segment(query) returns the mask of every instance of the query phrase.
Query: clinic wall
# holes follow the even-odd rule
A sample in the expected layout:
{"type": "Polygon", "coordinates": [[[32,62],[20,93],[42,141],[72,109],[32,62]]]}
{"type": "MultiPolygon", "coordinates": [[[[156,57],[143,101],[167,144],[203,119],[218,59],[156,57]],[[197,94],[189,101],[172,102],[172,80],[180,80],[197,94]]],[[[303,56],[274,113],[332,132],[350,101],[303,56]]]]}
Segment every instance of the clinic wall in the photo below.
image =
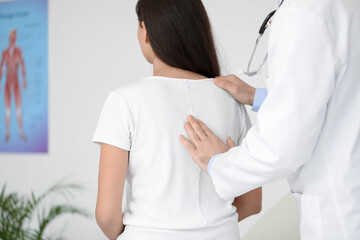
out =
{"type": "MultiPolygon", "coordinates": [[[[0,184],[7,182],[9,190],[15,190],[27,193],[31,190],[40,193],[57,181],[66,177],[72,182],[76,182],[85,185],[85,191],[78,194],[74,202],[90,211],[93,215],[96,201],[99,147],[91,142],[92,137],[102,105],[108,92],[121,84],[150,75],[152,69],[142,56],[136,39],[137,21],[134,9],[136,0],[109,0],[105,1],[95,0],[49,0],[49,129],[49,154],[0,154],[0,184]]],[[[224,73],[237,73],[240,67],[245,67],[259,26],[268,12],[276,7],[276,0],[234,0],[220,1],[204,0],[212,21],[221,56],[224,73]]],[[[94,217],[87,219],[79,217],[62,217],[54,225],[66,225],[66,239],[106,239],[97,226],[94,217]]],[[[240,226],[242,236],[276,203],[288,192],[288,186],[284,180],[264,186],[264,194],[263,213],[245,220],[240,226]]],[[[264,87],[266,74],[251,80],[245,79],[254,85],[264,87]]],[[[262,58],[266,52],[264,44],[260,49],[262,58]]],[[[252,121],[256,122],[256,115],[250,113],[252,121]]]]}

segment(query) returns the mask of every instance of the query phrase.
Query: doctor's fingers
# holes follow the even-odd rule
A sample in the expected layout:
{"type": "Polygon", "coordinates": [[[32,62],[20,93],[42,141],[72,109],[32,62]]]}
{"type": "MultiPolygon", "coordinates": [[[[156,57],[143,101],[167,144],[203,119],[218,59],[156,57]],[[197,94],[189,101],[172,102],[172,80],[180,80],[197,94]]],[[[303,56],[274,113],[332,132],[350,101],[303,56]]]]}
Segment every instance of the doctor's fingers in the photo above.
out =
{"type": "Polygon", "coordinates": [[[231,148],[235,147],[236,146],[235,142],[230,138],[232,137],[227,137],[226,142],[228,147],[231,148]]]}
{"type": "Polygon", "coordinates": [[[194,145],[186,138],[182,135],[180,135],[179,139],[186,149],[191,155],[191,157],[196,149],[194,145]]]}
{"type": "Polygon", "coordinates": [[[198,122],[200,126],[204,131],[205,133],[208,137],[212,136],[216,136],[215,135],[211,130],[211,129],[208,128],[206,124],[199,119],[197,119],[198,122]]]}
{"type": "Polygon", "coordinates": [[[200,141],[201,143],[201,140],[194,130],[190,123],[188,122],[187,121],[184,125],[186,131],[190,139],[195,145],[199,143],[200,141]]]}
{"type": "Polygon", "coordinates": [[[195,132],[198,137],[203,141],[204,140],[208,137],[206,133],[202,127],[200,125],[198,121],[199,120],[196,120],[194,116],[190,115],[188,116],[188,120],[191,126],[195,132]]]}
{"type": "Polygon", "coordinates": [[[207,172],[207,163],[202,162],[198,157],[199,153],[194,145],[186,138],[182,135],[181,134],[179,138],[182,143],[188,152],[190,153],[191,157],[195,163],[196,164],[203,170],[206,172],[207,172]]]}
{"type": "Polygon", "coordinates": [[[219,87],[226,90],[232,94],[236,94],[238,90],[237,84],[236,83],[240,80],[237,76],[233,75],[228,75],[230,76],[224,76],[216,77],[214,83],[219,87]]]}

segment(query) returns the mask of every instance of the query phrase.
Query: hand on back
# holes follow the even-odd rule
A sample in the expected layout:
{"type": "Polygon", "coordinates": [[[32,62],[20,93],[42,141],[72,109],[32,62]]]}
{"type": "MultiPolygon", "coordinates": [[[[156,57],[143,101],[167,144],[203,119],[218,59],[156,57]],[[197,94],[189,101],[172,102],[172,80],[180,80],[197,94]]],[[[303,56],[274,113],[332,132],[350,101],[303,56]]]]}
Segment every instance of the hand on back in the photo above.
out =
{"type": "Polygon", "coordinates": [[[229,136],[226,140],[227,144],[223,143],[221,139],[214,134],[201,120],[197,119],[196,120],[191,114],[188,118],[188,122],[185,123],[185,128],[189,136],[191,141],[187,139],[182,135],[180,136],[180,140],[190,154],[192,158],[199,167],[206,172],[207,172],[208,165],[211,158],[212,157],[217,154],[227,152],[230,148],[235,147],[235,143],[229,136]]]}

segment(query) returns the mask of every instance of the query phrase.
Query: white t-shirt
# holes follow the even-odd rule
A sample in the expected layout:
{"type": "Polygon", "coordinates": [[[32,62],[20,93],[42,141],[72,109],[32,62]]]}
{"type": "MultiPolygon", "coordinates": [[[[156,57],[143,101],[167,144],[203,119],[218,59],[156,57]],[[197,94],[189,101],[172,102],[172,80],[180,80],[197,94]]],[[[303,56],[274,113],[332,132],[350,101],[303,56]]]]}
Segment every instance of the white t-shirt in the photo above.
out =
{"type": "Polygon", "coordinates": [[[245,107],[232,98],[230,94],[214,85],[213,79],[193,80],[152,76],[132,83],[123,85],[110,92],[103,107],[93,139],[97,143],[106,143],[130,151],[129,165],[126,177],[130,187],[127,191],[127,200],[123,220],[125,225],[154,228],[171,229],[193,229],[218,225],[233,218],[237,218],[236,208],[232,206],[233,199],[225,201],[218,196],[214,189],[211,178],[197,167],[179,140],[181,134],[188,137],[184,128],[184,124],[188,115],[192,114],[203,121],[218,136],[224,141],[229,136],[239,144],[245,136],[251,124],[245,107]]]}

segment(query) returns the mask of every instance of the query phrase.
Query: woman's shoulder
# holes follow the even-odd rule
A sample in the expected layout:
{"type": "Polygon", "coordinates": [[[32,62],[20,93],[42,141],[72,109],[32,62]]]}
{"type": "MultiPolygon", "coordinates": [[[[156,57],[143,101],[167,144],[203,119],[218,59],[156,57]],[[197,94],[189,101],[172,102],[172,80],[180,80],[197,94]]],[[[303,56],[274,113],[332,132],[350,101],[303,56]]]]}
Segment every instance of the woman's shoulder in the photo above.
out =
{"type": "Polygon", "coordinates": [[[140,78],[142,79],[133,80],[123,83],[117,86],[117,87],[110,91],[110,95],[111,93],[119,95],[124,98],[126,98],[134,94],[142,88],[146,87],[146,81],[143,81],[147,78],[140,78]]]}

